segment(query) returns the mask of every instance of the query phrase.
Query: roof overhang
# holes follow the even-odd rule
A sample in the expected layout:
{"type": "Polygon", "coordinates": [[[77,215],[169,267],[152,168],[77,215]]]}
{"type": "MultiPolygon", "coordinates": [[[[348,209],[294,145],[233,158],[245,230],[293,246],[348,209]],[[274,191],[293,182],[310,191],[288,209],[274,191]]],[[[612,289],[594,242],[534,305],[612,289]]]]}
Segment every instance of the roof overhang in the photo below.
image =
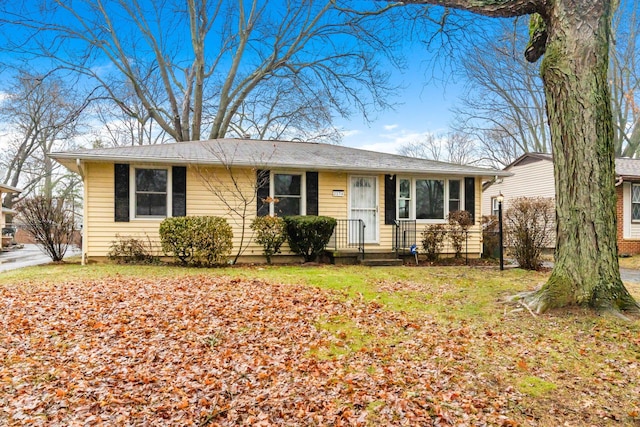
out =
{"type": "MultiPolygon", "coordinates": [[[[339,168],[318,164],[303,165],[299,164],[289,164],[285,162],[268,161],[263,164],[259,164],[260,168],[309,169],[323,171],[352,172],[356,173],[373,172],[384,174],[431,174],[451,176],[472,176],[490,179],[497,177],[504,177],[514,175],[507,171],[484,169],[476,171],[438,170],[418,169],[410,168],[396,169],[352,166],[339,168]]],[[[116,156],[94,155],[84,153],[80,155],[72,153],[51,153],[49,156],[73,172],[80,173],[79,162],[125,163],[147,163],[173,165],[216,166],[223,166],[224,162],[216,160],[150,156],[116,156]]],[[[255,163],[238,162],[234,162],[232,166],[241,167],[256,167],[255,163]]]]}
{"type": "Polygon", "coordinates": [[[20,193],[24,190],[18,188],[3,184],[0,184],[0,193],[20,193]]]}

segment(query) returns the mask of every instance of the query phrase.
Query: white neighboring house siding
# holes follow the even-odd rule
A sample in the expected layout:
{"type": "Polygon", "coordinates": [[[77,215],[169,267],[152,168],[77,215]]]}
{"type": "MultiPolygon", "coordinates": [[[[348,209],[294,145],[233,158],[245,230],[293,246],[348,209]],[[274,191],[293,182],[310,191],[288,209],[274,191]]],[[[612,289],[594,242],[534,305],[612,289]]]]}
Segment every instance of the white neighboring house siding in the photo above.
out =
{"type": "Polygon", "coordinates": [[[491,207],[492,199],[496,197],[500,192],[504,195],[503,210],[509,209],[509,201],[519,197],[546,197],[555,198],[555,188],[553,162],[549,160],[529,157],[525,159],[521,162],[505,170],[514,174],[513,176],[500,178],[493,184],[483,191],[482,202],[482,215],[492,215],[491,207]]]}

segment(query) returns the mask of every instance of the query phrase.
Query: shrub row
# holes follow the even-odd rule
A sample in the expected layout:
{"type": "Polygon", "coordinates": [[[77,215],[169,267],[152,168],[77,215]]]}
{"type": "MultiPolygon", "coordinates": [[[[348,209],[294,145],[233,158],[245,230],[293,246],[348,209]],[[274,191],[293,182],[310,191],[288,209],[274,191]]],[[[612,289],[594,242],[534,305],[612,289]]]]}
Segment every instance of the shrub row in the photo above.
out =
{"type": "MultiPolygon", "coordinates": [[[[224,264],[231,252],[233,235],[231,227],[224,218],[208,216],[210,217],[174,217],[163,220],[159,230],[162,248],[165,254],[170,254],[183,265],[209,266],[224,264]]],[[[286,240],[293,252],[304,257],[305,261],[313,261],[321,254],[331,237],[337,222],[334,218],[319,216],[304,216],[276,217],[267,216],[255,218],[250,227],[255,232],[255,241],[263,247],[263,252],[269,264],[273,255],[280,253],[280,248],[286,240]]]]}
{"type": "Polygon", "coordinates": [[[303,256],[305,262],[316,260],[330,240],[337,222],[334,218],[322,216],[298,216],[276,217],[267,216],[258,217],[252,222],[251,227],[256,233],[255,241],[263,246],[263,251],[268,263],[271,263],[271,256],[280,252],[280,248],[286,239],[292,252],[303,256]]]}
{"type": "Polygon", "coordinates": [[[432,261],[437,260],[444,244],[445,236],[449,239],[454,250],[456,259],[461,257],[462,249],[467,233],[472,223],[472,218],[469,212],[465,211],[451,211],[448,217],[448,228],[441,224],[436,224],[428,225],[421,233],[422,240],[421,241],[423,250],[427,260],[432,261]]]}

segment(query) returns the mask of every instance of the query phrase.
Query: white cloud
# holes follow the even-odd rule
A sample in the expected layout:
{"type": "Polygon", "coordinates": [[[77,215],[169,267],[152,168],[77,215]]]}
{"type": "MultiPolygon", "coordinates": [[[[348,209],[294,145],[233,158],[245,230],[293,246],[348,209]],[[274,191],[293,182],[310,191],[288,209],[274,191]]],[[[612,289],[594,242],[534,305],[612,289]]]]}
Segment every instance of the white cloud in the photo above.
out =
{"type": "Polygon", "coordinates": [[[340,132],[343,138],[348,138],[353,137],[362,133],[362,131],[357,129],[341,129],[340,132]]]}
{"type": "Polygon", "coordinates": [[[385,125],[383,126],[386,131],[390,131],[395,129],[399,127],[398,126],[397,124],[392,124],[390,125],[385,125]]]}

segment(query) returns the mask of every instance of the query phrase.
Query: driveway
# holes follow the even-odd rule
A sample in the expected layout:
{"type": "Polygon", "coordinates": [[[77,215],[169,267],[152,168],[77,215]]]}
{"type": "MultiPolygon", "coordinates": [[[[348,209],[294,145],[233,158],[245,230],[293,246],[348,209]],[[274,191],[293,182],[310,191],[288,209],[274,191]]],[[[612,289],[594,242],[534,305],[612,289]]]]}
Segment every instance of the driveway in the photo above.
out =
{"type": "MultiPolygon", "coordinates": [[[[23,249],[15,249],[5,252],[0,252],[0,272],[31,266],[47,264],[51,262],[51,258],[45,254],[34,244],[25,244],[23,249]]],[[[75,247],[70,247],[65,257],[67,257],[79,254],[81,252],[75,247]]]]}

